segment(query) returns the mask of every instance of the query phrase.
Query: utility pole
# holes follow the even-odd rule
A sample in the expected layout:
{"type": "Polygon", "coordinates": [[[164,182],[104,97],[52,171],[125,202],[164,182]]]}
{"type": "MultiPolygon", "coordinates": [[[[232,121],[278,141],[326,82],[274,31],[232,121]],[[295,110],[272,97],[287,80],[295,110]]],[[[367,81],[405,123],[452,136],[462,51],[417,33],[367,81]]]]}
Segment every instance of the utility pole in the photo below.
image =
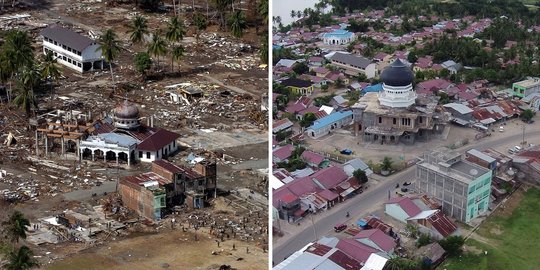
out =
{"type": "Polygon", "coordinates": [[[313,230],[315,238],[315,241],[319,240],[318,239],[318,238],[315,226],[313,214],[312,208],[310,203],[309,207],[311,218],[313,230]]]}
{"type": "Polygon", "coordinates": [[[525,139],[525,133],[526,127],[525,122],[522,127],[523,134],[522,135],[522,145],[524,149],[526,145],[524,144],[526,144],[525,139]]]}

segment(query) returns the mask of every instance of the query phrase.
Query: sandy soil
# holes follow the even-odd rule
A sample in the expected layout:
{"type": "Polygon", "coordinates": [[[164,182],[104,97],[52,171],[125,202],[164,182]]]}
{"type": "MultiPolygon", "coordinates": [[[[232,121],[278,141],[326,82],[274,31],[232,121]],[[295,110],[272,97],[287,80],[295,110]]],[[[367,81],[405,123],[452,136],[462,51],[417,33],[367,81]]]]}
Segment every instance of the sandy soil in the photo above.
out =
{"type": "Polygon", "coordinates": [[[199,234],[199,241],[194,241],[195,234],[191,232],[184,232],[177,230],[148,236],[136,237],[116,242],[83,252],[56,263],[45,265],[44,269],[52,270],[85,269],[91,270],[112,269],[131,269],[135,270],[160,269],[219,269],[219,265],[228,265],[237,269],[267,269],[267,259],[268,253],[264,253],[262,249],[253,243],[235,242],[231,240],[221,243],[219,249],[214,241],[199,234]],[[213,251],[219,252],[219,255],[212,255],[213,251]],[[231,250],[234,243],[236,250],[231,250]],[[250,249],[246,254],[246,247],[250,249]]]}

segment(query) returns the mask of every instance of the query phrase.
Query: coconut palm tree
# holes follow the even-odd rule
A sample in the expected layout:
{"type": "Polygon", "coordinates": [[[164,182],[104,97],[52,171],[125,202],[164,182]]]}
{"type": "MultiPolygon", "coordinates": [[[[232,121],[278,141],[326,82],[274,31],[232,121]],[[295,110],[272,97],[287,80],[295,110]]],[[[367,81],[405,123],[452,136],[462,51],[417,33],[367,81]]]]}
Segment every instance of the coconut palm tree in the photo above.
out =
{"type": "Polygon", "coordinates": [[[177,63],[182,57],[184,55],[185,49],[182,45],[178,45],[173,48],[171,52],[172,57],[171,66],[172,71],[174,72],[174,64],[175,60],[177,63]]]}
{"type": "Polygon", "coordinates": [[[196,27],[196,41],[198,45],[200,35],[202,31],[206,30],[207,26],[207,23],[206,18],[202,13],[198,12],[197,12],[194,17],[193,19],[195,27],[196,27]]]}
{"type": "Polygon", "coordinates": [[[43,54],[41,65],[41,78],[45,80],[50,80],[50,88],[52,91],[53,87],[53,82],[55,82],[60,78],[61,74],[60,69],[57,63],[57,61],[54,57],[53,53],[49,50],[44,56],[43,54]]]}
{"type": "Polygon", "coordinates": [[[262,17],[264,25],[268,23],[268,0],[261,0],[258,5],[257,7],[257,11],[260,16],[262,17]]]}
{"type": "Polygon", "coordinates": [[[167,52],[167,46],[166,42],[161,36],[159,30],[158,33],[154,34],[151,42],[149,45],[148,50],[147,52],[152,55],[154,55],[157,59],[157,65],[159,65],[159,56],[161,55],[165,55],[167,52]]]}
{"type": "Polygon", "coordinates": [[[186,34],[186,30],[185,27],[183,23],[177,16],[171,18],[167,24],[167,29],[165,35],[166,39],[174,43],[178,41],[183,39],[185,34],[186,34]]]}
{"type": "Polygon", "coordinates": [[[268,57],[269,59],[268,51],[269,53],[268,46],[268,37],[265,33],[261,39],[261,48],[259,54],[260,59],[262,63],[267,64],[268,64],[268,57]]]}
{"type": "Polygon", "coordinates": [[[230,5],[232,5],[232,0],[212,0],[220,16],[220,28],[221,30],[225,30],[226,22],[225,24],[226,12],[227,10],[230,5]]]}
{"type": "Polygon", "coordinates": [[[21,67],[29,65],[33,62],[34,58],[30,40],[27,33],[23,31],[17,30],[10,30],[6,35],[4,43],[0,49],[0,52],[2,52],[3,57],[1,57],[4,73],[8,71],[9,77],[9,83],[8,98],[8,102],[11,102],[12,81],[21,67]]]}
{"type": "Polygon", "coordinates": [[[148,28],[147,21],[143,16],[139,15],[137,15],[132,21],[130,25],[129,26],[130,38],[133,43],[139,43],[144,40],[144,35],[149,33],[148,32],[148,28]]]}
{"type": "Polygon", "coordinates": [[[282,19],[281,16],[276,16],[275,21],[276,25],[277,23],[278,25],[282,23],[282,19]]]}
{"type": "Polygon", "coordinates": [[[113,90],[115,90],[115,82],[113,72],[113,62],[116,58],[120,52],[120,47],[118,39],[116,34],[113,29],[107,29],[104,34],[100,37],[99,42],[100,46],[95,51],[101,51],[103,58],[108,62],[111,74],[113,85],[113,90]]]}
{"type": "Polygon", "coordinates": [[[30,226],[29,220],[25,218],[23,214],[19,211],[14,211],[10,216],[8,220],[2,223],[4,229],[3,230],[4,235],[10,240],[13,244],[18,243],[20,238],[26,239],[26,231],[28,230],[26,226],[30,226]]]}
{"type": "Polygon", "coordinates": [[[297,13],[296,12],[295,10],[291,10],[290,15],[290,17],[294,19],[295,18],[297,13]]]}
{"type": "Polygon", "coordinates": [[[38,69],[35,65],[28,65],[22,69],[19,75],[16,92],[17,92],[17,96],[13,99],[13,103],[18,106],[26,112],[27,116],[30,116],[31,108],[37,105],[34,94],[34,88],[38,85],[41,78],[41,75],[38,69]]]}
{"type": "Polygon", "coordinates": [[[247,25],[246,18],[244,12],[240,10],[237,10],[230,16],[228,21],[231,31],[232,35],[235,37],[240,38],[243,34],[244,29],[246,29],[247,25]]]}
{"type": "Polygon", "coordinates": [[[33,252],[26,246],[21,246],[17,251],[13,250],[7,255],[7,259],[8,263],[4,266],[6,270],[23,270],[30,269],[34,267],[39,267],[39,265],[33,257],[33,252]]]}

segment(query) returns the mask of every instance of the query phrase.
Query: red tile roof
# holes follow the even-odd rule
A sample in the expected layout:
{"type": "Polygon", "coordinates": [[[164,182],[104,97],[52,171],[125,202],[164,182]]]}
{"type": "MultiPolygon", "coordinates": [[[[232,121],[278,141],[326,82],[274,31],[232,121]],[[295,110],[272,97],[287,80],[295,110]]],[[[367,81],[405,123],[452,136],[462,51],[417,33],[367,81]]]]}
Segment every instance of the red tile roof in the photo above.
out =
{"type": "Polygon", "coordinates": [[[336,247],[347,255],[351,257],[362,264],[366,262],[371,254],[379,252],[379,250],[370,247],[350,238],[345,238],[347,239],[342,239],[337,243],[336,247]]]}
{"type": "Polygon", "coordinates": [[[279,202],[286,202],[288,203],[293,201],[299,198],[295,196],[286,186],[283,186],[273,191],[272,202],[273,206],[277,208],[279,208],[279,202]]]}
{"type": "Polygon", "coordinates": [[[392,228],[391,226],[383,222],[380,219],[373,217],[369,219],[367,223],[368,226],[374,229],[378,229],[382,231],[387,234],[389,233],[392,228]]]}
{"type": "Polygon", "coordinates": [[[387,235],[382,231],[378,229],[371,229],[367,230],[364,230],[353,237],[356,239],[364,239],[366,238],[370,240],[376,244],[381,250],[388,252],[394,249],[397,245],[393,238],[387,235]]]}
{"type": "Polygon", "coordinates": [[[312,179],[316,179],[324,188],[330,189],[340,184],[348,179],[348,176],[341,167],[335,166],[331,166],[333,167],[328,167],[318,171],[309,177],[312,179]]]}
{"type": "Polygon", "coordinates": [[[139,150],[152,151],[157,151],[161,149],[175,140],[180,137],[180,134],[163,129],[158,129],[156,133],[153,134],[141,142],[137,147],[139,150]]]}
{"type": "Polygon", "coordinates": [[[428,220],[432,225],[443,237],[447,237],[448,236],[457,230],[457,226],[446,216],[443,214],[441,210],[439,210],[434,214],[429,217],[428,216],[428,220]]]}
{"type": "Polygon", "coordinates": [[[393,198],[386,202],[385,204],[397,204],[406,212],[409,217],[413,217],[421,212],[421,209],[408,197],[396,197],[398,198],[393,198]]]}
{"type": "Polygon", "coordinates": [[[308,175],[307,177],[300,178],[293,181],[285,185],[292,193],[300,197],[303,196],[321,191],[322,189],[315,184],[308,175]]]}
{"type": "Polygon", "coordinates": [[[307,150],[306,150],[302,153],[301,158],[304,159],[306,162],[318,165],[325,159],[325,157],[317,153],[307,150]]]}
{"type": "Polygon", "coordinates": [[[273,156],[281,160],[285,160],[289,158],[291,156],[294,149],[294,147],[291,143],[280,148],[273,150],[273,156]]]}
{"type": "Polygon", "coordinates": [[[328,201],[333,201],[337,199],[339,195],[331,191],[326,189],[326,190],[321,191],[317,193],[319,196],[328,201]]]}
{"type": "Polygon", "coordinates": [[[141,185],[142,187],[142,183],[150,181],[157,181],[161,187],[162,186],[173,182],[153,172],[147,172],[139,174],[135,175],[127,176],[122,180],[132,183],[136,185],[141,185]]]}
{"type": "Polygon", "coordinates": [[[177,174],[181,173],[186,175],[187,179],[195,179],[204,177],[204,176],[190,168],[184,167],[179,166],[166,160],[157,160],[153,162],[153,163],[166,170],[172,173],[177,174]]]}
{"type": "Polygon", "coordinates": [[[355,260],[343,252],[339,250],[338,250],[328,257],[330,260],[346,270],[356,270],[361,268],[362,266],[359,262],[355,260]]]}

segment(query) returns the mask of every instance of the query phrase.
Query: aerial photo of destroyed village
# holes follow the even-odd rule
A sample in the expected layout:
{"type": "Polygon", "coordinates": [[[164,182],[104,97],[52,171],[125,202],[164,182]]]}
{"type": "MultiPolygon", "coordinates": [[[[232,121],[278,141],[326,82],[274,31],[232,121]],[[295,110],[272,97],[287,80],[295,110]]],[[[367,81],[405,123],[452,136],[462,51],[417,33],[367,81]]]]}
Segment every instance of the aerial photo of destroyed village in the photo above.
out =
{"type": "Polygon", "coordinates": [[[540,108],[540,2],[535,0],[357,0],[307,0],[303,1],[273,0],[272,5],[272,174],[270,178],[272,214],[272,269],[341,269],[398,270],[421,269],[467,270],[540,270],[540,119],[537,112],[540,108]]]}
{"type": "Polygon", "coordinates": [[[191,1],[123,0],[10,0],[0,2],[0,248],[0,269],[75,269],[268,269],[269,256],[268,217],[268,51],[268,0],[195,0],[191,1]]]}

